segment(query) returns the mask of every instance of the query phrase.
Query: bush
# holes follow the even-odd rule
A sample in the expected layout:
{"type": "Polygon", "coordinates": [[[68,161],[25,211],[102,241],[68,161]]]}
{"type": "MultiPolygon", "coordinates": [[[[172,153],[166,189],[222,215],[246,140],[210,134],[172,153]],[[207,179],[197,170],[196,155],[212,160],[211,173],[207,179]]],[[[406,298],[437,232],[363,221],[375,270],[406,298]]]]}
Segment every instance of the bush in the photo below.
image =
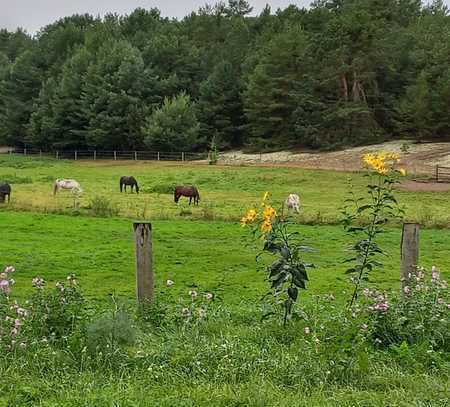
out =
{"type": "Polygon", "coordinates": [[[96,196],[91,199],[89,207],[90,211],[93,216],[104,217],[108,217],[117,216],[120,211],[116,204],[112,202],[109,198],[101,196],[96,196]]]}

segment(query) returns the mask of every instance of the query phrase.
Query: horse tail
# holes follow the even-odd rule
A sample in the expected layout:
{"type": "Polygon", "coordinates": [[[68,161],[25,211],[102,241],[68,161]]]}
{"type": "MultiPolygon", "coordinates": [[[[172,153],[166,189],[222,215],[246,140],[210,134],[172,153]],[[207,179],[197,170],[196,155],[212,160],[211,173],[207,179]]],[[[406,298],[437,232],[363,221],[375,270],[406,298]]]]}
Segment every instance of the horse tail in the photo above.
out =
{"type": "Polygon", "coordinates": [[[122,185],[123,185],[122,181],[123,181],[121,177],[119,183],[120,188],[120,192],[122,192],[122,185]]]}
{"type": "Polygon", "coordinates": [[[137,193],[139,193],[139,187],[137,181],[135,181],[136,194],[137,193]]]}

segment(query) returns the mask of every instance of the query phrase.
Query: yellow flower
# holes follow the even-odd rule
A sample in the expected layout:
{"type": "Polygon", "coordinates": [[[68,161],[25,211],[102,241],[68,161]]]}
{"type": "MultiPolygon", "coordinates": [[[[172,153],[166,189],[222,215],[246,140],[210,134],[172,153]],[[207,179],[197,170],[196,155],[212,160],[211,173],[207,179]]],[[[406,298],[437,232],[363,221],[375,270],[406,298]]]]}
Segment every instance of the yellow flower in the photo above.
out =
{"type": "Polygon", "coordinates": [[[272,229],[272,225],[271,221],[266,219],[261,224],[261,231],[265,234],[269,233],[272,229]]]}
{"type": "Polygon", "coordinates": [[[267,199],[269,195],[269,193],[270,192],[266,191],[263,196],[262,202],[263,201],[264,203],[267,199]]]}
{"type": "Polygon", "coordinates": [[[269,221],[274,217],[276,216],[276,211],[272,206],[268,205],[266,205],[263,214],[264,219],[269,221]]]}
{"type": "Polygon", "coordinates": [[[399,170],[399,171],[402,176],[406,176],[406,170],[402,168],[400,169],[399,170]]]}
{"type": "Polygon", "coordinates": [[[395,153],[379,152],[381,153],[369,153],[364,155],[362,159],[368,168],[370,168],[382,175],[386,175],[393,169],[394,163],[400,161],[400,157],[399,154],[395,153]]]}
{"type": "Polygon", "coordinates": [[[241,218],[241,222],[240,220],[242,226],[245,226],[249,224],[254,222],[257,218],[258,217],[258,213],[254,209],[250,209],[245,216],[241,218]]]}

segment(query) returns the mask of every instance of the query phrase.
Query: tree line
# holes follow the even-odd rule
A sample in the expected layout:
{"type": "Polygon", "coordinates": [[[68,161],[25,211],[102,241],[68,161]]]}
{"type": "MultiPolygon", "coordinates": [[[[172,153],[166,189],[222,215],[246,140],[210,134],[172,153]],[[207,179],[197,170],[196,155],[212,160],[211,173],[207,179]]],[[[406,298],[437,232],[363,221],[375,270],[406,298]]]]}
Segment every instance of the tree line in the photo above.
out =
{"type": "Polygon", "coordinates": [[[251,16],[252,8],[246,0],[230,0],[203,7],[180,20],[163,18],[158,9],[137,9],[127,16],[111,14],[99,19],[89,15],[73,15],[46,26],[32,37],[20,29],[14,32],[0,29],[0,144],[48,149],[149,149],[163,151],[203,151],[212,141],[223,149],[247,147],[254,150],[304,147],[325,149],[404,137],[443,139],[450,134],[450,18],[446,7],[441,0],[425,5],[419,0],[316,0],[308,9],[292,6],[274,11],[268,6],[257,16],[251,16]]]}

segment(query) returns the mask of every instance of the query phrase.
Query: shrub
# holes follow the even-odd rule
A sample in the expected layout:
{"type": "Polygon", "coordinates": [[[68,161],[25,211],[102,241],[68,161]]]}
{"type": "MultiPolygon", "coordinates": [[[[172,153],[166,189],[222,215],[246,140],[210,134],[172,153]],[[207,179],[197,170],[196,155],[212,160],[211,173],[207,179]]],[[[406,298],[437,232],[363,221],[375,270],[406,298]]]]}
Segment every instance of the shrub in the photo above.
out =
{"type": "Polygon", "coordinates": [[[441,280],[439,272],[433,267],[431,276],[427,276],[425,269],[419,268],[409,279],[403,293],[389,295],[376,291],[365,289],[366,303],[362,312],[366,313],[368,319],[367,330],[375,345],[386,346],[403,343],[412,344],[427,342],[435,349],[450,350],[450,319],[448,318],[450,306],[450,299],[448,291],[448,285],[445,280],[441,280]]]}
{"type": "Polygon", "coordinates": [[[117,216],[120,210],[116,204],[112,202],[109,198],[102,196],[96,196],[91,199],[89,207],[90,211],[93,216],[104,217],[108,217],[117,216]]]}

